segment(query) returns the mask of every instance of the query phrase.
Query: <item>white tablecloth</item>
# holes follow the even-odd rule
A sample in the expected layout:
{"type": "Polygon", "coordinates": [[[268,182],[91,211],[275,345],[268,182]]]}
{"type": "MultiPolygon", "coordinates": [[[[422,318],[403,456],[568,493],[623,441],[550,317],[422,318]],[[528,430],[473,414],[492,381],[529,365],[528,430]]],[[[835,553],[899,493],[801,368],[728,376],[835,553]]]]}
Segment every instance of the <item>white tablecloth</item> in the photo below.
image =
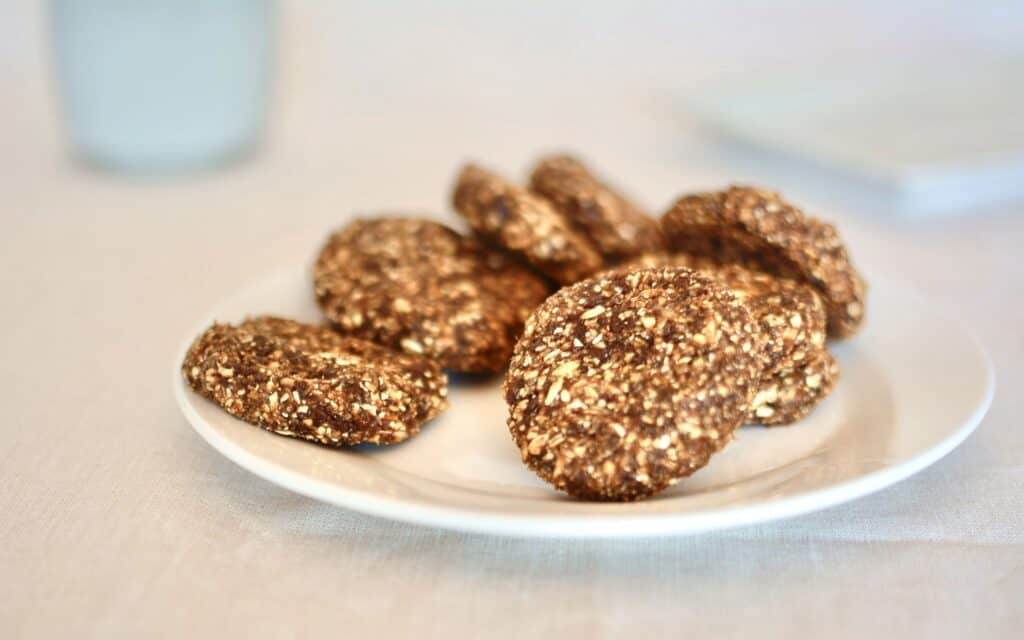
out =
{"type": "Polygon", "coordinates": [[[0,407],[0,636],[7,637],[571,637],[679,637],[1018,637],[1024,621],[1024,436],[1022,430],[1024,279],[1018,248],[1024,241],[1024,204],[994,207],[959,218],[905,221],[880,213],[871,199],[826,175],[715,145],[674,108],[673,95],[695,80],[772,63],[870,50],[899,55],[933,46],[1011,46],[1022,42],[1024,16],[973,3],[937,13],[923,3],[859,5],[793,2],[770,8],[627,3],[552,3],[541,18],[517,2],[499,12],[488,2],[438,7],[288,4],[284,7],[279,85],[268,143],[252,161],[207,174],[165,180],[120,178],[73,163],[67,154],[52,82],[45,14],[31,3],[9,3],[0,13],[0,407]],[[588,542],[503,539],[415,527],[326,506],[270,485],[221,458],[193,433],[174,405],[170,386],[175,350],[199,316],[225,294],[272,269],[307,260],[324,234],[354,213],[386,209],[447,213],[448,182],[462,158],[475,157],[509,171],[521,171],[538,151],[575,148],[659,209],[678,193],[742,179],[777,186],[793,199],[838,221],[858,262],[872,274],[908,280],[966,321],[991,350],[999,387],[990,413],[973,436],[946,459],[902,484],[847,505],[783,522],[705,535],[648,541],[588,542]]]}

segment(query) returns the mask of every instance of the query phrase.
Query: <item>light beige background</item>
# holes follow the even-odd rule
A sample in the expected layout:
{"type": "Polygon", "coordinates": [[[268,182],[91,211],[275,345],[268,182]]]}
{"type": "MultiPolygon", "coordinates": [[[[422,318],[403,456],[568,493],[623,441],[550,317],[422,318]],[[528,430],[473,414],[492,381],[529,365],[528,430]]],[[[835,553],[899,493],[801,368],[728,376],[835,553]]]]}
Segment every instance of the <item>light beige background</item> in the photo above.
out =
{"type": "Polygon", "coordinates": [[[288,3],[283,8],[281,65],[272,130],[255,160],[211,174],[167,180],[127,180],[77,166],[67,155],[53,94],[44,6],[11,2],[0,11],[0,474],[0,637],[627,637],[1015,637],[1024,623],[1022,360],[1024,206],[1020,203],[980,210],[969,217],[906,222],[888,217],[878,199],[816,172],[716,145],[674,107],[673,97],[702,79],[801,61],[983,46],[996,51],[1021,43],[1023,16],[1002,2],[934,10],[932,3],[702,3],[551,3],[540,16],[525,3],[431,3],[288,3]],[[521,171],[536,152],[554,148],[575,148],[659,209],[680,192],[743,179],[777,186],[798,202],[839,221],[858,262],[875,276],[907,280],[968,322],[990,348],[1000,385],[990,414],[966,444],[936,466],[896,487],[849,505],[775,524],[689,538],[614,543],[525,541],[465,535],[378,520],[294,496],[240,470],[204,445],[178,413],[169,388],[173,354],[196,318],[225,294],[270,270],[309,259],[323,235],[357,211],[420,209],[447,217],[447,186],[460,160],[473,156],[509,171],[521,171]]]}

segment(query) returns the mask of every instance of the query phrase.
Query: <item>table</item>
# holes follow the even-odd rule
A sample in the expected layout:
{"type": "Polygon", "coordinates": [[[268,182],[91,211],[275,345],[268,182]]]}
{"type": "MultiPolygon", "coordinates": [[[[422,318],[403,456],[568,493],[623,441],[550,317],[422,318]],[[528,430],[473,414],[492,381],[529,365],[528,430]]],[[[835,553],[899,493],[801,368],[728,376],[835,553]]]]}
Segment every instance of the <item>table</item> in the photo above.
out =
{"type": "Polygon", "coordinates": [[[1022,429],[1024,270],[1018,257],[1024,238],[1024,202],[988,208],[963,217],[908,221],[880,213],[871,197],[830,177],[720,145],[674,108],[673,93],[703,79],[813,55],[849,55],[866,48],[898,55],[930,45],[1006,47],[1021,42],[1024,11],[993,3],[926,12],[920,2],[897,6],[785,3],[769,8],[657,3],[551,3],[542,16],[523,5],[459,2],[438,6],[288,3],[283,6],[281,65],[272,126],[263,149],[249,161],[206,174],[162,179],[114,176],[72,161],[66,149],[49,66],[44,8],[25,3],[0,10],[0,208],[0,354],[0,401],[0,635],[7,637],[509,637],[740,636],[764,638],[833,637],[1014,637],[1024,622],[1024,437],[1022,429]],[[198,317],[224,294],[273,269],[308,260],[325,233],[359,211],[426,210],[449,220],[447,188],[460,161],[474,157],[507,171],[522,171],[535,154],[552,148],[576,149],[659,209],[676,194],[737,180],[769,184],[839,223],[858,263],[873,277],[907,280],[965,321],[990,349],[999,385],[990,414],[964,446],[925,472],[872,497],[793,520],[693,537],[611,542],[539,541],[487,537],[409,526],[319,504],[261,481],[220,457],[193,433],[174,405],[170,384],[176,350],[198,317]]]}

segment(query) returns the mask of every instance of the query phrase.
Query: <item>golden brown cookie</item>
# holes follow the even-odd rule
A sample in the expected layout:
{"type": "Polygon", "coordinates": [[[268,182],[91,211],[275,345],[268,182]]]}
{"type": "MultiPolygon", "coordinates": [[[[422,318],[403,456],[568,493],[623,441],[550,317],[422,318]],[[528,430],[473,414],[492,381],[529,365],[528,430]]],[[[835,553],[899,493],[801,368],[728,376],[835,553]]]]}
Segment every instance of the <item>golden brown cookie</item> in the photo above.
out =
{"type": "Polygon", "coordinates": [[[314,269],[315,296],[328,318],[346,333],[398,349],[436,359],[444,368],[460,372],[483,373],[503,370],[526,318],[548,293],[548,284],[524,267],[441,224],[424,220],[394,218],[356,221],[332,235],[320,253],[314,269]]]}
{"type": "Polygon", "coordinates": [[[510,363],[504,388],[510,411],[508,426],[527,466],[557,488],[581,499],[628,501],[654,494],[705,465],[728,441],[745,418],[761,372],[759,332],[746,307],[714,279],[688,269],[666,268],[637,271],[586,280],[557,291],[530,317],[510,363]]]}
{"type": "Polygon", "coordinates": [[[572,283],[600,269],[604,264],[600,253],[590,244],[589,240],[571,226],[549,201],[492,173],[474,165],[466,165],[458,176],[453,194],[453,206],[474,231],[487,241],[520,257],[539,271],[560,284],[572,283]]]}
{"type": "Polygon", "coordinates": [[[839,378],[839,367],[833,356],[824,348],[805,362],[793,368],[779,370],[762,378],[750,407],[747,421],[768,426],[788,425],[796,422],[807,415],[813,408],[833,390],[839,378]]]}
{"type": "Polygon", "coordinates": [[[276,433],[333,446],[353,445],[362,443],[387,444],[399,443],[418,433],[421,425],[447,408],[446,378],[437,364],[425,358],[398,352],[361,340],[342,336],[331,329],[264,315],[236,325],[214,324],[195,340],[183,361],[182,374],[191,387],[236,417],[276,433]]]}
{"type": "Polygon", "coordinates": [[[643,256],[618,267],[623,270],[657,267],[676,266],[701,270],[718,279],[746,304],[763,333],[762,352],[765,374],[794,367],[815,356],[824,348],[826,333],[826,314],[822,300],[813,287],[804,283],[745,268],[736,264],[719,265],[710,260],[683,253],[669,255],[663,254],[643,256]]]}
{"type": "Polygon", "coordinates": [[[610,262],[616,262],[643,254],[664,250],[664,242],[658,222],[593,174],[578,159],[565,155],[557,155],[542,159],[531,172],[530,188],[550,200],[564,217],[610,262]]]}
{"type": "Polygon", "coordinates": [[[829,335],[838,339],[854,334],[863,320],[865,300],[865,283],[851,262],[835,228],[829,224],[808,216],[773,192],[734,186],[724,191],[683,197],[662,217],[661,224],[671,249],[711,259],[720,263],[736,263],[810,284],[820,293],[826,306],[829,335]]]}

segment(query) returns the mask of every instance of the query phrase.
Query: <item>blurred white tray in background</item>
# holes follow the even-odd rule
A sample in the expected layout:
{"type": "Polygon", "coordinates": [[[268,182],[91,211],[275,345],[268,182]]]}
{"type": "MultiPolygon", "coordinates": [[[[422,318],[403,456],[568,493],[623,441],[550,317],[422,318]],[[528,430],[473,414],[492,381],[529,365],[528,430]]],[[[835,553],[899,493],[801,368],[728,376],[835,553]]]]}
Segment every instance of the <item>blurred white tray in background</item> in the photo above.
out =
{"type": "Polygon", "coordinates": [[[851,64],[821,63],[813,67],[748,76],[690,90],[684,98],[685,107],[716,132],[733,141],[818,165],[869,184],[885,193],[899,211],[918,214],[955,210],[1024,196],[1024,59],[1007,56],[981,55],[943,56],[911,60],[880,60],[851,64]]]}

